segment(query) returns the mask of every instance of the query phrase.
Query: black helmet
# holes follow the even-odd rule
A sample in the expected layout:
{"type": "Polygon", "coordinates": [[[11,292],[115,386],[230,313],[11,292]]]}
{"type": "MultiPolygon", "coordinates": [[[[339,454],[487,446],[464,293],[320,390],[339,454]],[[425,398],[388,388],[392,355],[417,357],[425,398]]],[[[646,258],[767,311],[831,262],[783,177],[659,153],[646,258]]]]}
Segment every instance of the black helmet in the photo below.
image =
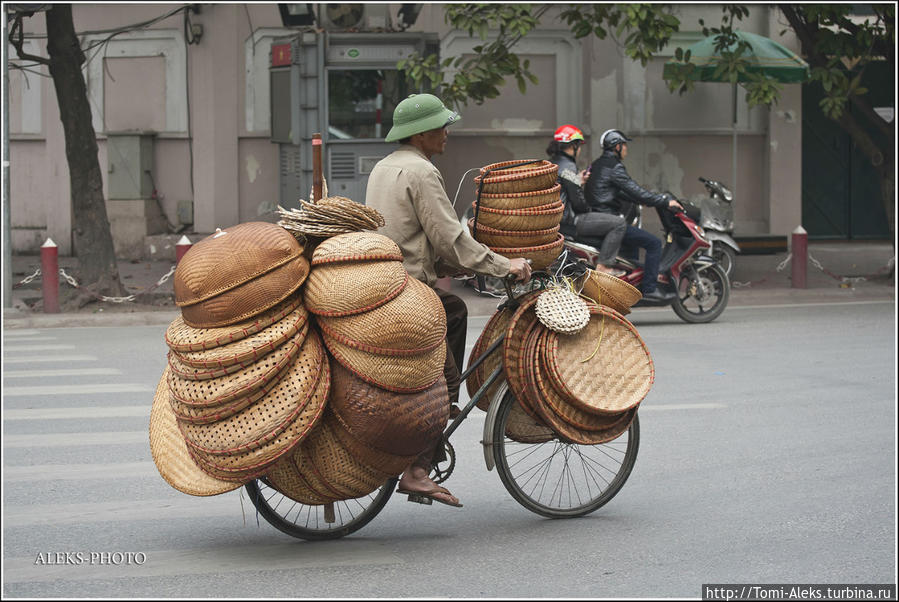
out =
{"type": "Polygon", "coordinates": [[[618,129],[610,129],[603,133],[600,138],[600,143],[604,149],[612,150],[619,144],[623,144],[632,139],[628,137],[618,129]]]}

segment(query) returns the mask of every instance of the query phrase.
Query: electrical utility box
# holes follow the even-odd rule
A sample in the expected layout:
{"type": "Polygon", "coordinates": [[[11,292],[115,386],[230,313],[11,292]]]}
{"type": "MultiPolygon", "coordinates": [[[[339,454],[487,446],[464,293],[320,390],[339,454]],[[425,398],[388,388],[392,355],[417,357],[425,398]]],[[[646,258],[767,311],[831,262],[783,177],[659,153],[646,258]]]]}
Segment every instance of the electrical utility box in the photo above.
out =
{"type": "Polygon", "coordinates": [[[385,143],[384,139],[392,125],[394,107],[410,94],[430,91],[415,88],[396,67],[398,61],[417,53],[423,56],[439,53],[439,40],[435,33],[340,32],[310,31],[273,41],[270,74],[272,142],[279,144],[280,174],[280,205],[297,208],[299,199],[309,200],[312,183],[311,139],[313,133],[321,133],[324,146],[323,173],[331,196],[343,196],[363,204],[369,174],[375,163],[397,148],[397,143],[385,143]]]}

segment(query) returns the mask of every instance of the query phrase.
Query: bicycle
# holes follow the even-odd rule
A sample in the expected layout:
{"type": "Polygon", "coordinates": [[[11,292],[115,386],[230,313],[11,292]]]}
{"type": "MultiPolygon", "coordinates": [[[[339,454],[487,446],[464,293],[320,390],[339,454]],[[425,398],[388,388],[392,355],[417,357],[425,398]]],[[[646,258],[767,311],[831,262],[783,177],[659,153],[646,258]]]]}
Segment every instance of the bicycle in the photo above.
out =
{"type": "MultiPolygon", "coordinates": [[[[624,434],[609,442],[597,445],[579,445],[547,429],[546,434],[529,443],[508,437],[508,424],[521,416],[520,404],[503,379],[492,397],[486,413],[482,443],[487,471],[495,468],[509,494],[526,509],[544,517],[555,518],[571,518],[586,515],[602,507],[619,492],[632,471],[639,447],[639,424],[637,415],[624,434]]],[[[378,489],[366,496],[322,505],[306,505],[293,500],[274,489],[264,477],[244,485],[249,496],[260,515],[276,528],[291,536],[307,540],[337,539],[361,529],[382,510],[396,489],[398,478],[391,478],[378,489]]],[[[431,477],[437,484],[445,481],[455,469],[455,452],[448,439],[503,374],[502,363],[485,380],[458,415],[447,425],[443,435],[446,459],[433,468],[431,477]]],[[[472,361],[460,377],[464,383],[489,356],[501,348],[505,335],[501,335],[482,354],[472,361]]],[[[497,307],[497,311],[520,304],[509,281],[505,280],[507,299],[497,307]]],[[[550,276],[544,273],[535,273],[532,277],[542,285],[550,276]]],[[[430,505],[430,499],[413,500],[409,500],[430,505]]]]}

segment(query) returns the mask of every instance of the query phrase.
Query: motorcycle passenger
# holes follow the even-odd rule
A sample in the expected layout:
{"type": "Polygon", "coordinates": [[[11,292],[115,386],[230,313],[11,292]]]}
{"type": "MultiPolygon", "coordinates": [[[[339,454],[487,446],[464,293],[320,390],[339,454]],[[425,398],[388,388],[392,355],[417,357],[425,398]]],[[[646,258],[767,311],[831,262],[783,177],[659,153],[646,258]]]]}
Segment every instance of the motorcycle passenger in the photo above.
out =
{"type": "MultiPolygon", "coordinates": [[[[653,193],[639,186],[628,174],[622,162],[627,155],[627,142],[632,140],[619,130],[612,129],[604,132],[600,140],[604,153],[592,163],[586,185],[586,197],[592,211],[621,216],[627,213],[631,202],[653,207],[666,207],[673,210],[684,210],[676,199],[665,193],[653,193]]],[[[643,298],[650,301],[668,302],[674,299],[675,293],[665,293],[656,289],[661,251],[661,242],[654,234],[635,226],[627,225],[622,244],[629,247],[633,246],[643,248],[645,252],[644,274],[641,285],[643,298]]]]}
{"type": "Polygon", "coordinates": [[[576,238],[597,238],[604,237],[595,270],[620,277],[625,272],[612,267],[626,231],[626,224],[623,217],[607,213],[591,212],[584,195],[583,187],[586,176],[586,171],[578,172],[576,162],[585,141],[583,134],[580,129],[572,125],[563,125],[556,129],[552,140],[546,150],[551,162],[558,166],[558,181],[561,185],[561,199],[564,205],[562,224],[563,232],[573,232],[576,238]]]}

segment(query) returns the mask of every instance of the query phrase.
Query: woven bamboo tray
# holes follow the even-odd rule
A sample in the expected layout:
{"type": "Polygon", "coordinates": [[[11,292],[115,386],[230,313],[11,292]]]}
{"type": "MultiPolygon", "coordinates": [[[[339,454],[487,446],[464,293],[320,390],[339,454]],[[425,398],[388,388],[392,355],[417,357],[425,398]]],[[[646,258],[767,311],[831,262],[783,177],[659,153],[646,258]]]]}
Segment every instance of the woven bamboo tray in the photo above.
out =
{"type": "MultiPolygon", "coordinates": [[[[476,213],[478,217],[478,224],[502,230],[542,230],[559,226],[565,208],[561,202],[557,202],[527,209],[495,209],[487,207],[482,207],[476,213]]],[[[473,211],[476,203],[472,203],[473,211]]]]}
{"type": "Polygon", "coordinates": [[[480,169],[481,174],[475,178],[475,184],[481,188],[481,192],[492,194],[529,192],[548,189],[556,185],[558,168],[554,163],[544,160],[517,167],[511,167],[524,161],[518,160],[512,160],[488,165],[480,169]],[[484,179],[484,175],[489,170],[489,175],[484,179]]]}
{"type": "Polygon", "coordinates": [[[303,294],[305,306],[316,315],[336,317],[352,315],[369,311],[378,307],[397,297],[406,288],[409,277],[401,261],[380,261],[374,260],[324,264],[314,267],[305,285],[303,294]]]}
{"type": "MultiPolygon", "coordinates": [[[[506,331],[513,312],[510,308],[496,311],[489,319],[471,351],[468,362],[469,366],[506,331]]],[[[502,362],[502,347],[497,349],[474,370],[466,381],[466,386],[471,399],[488,377],[502,362]]],[[[501,382],[501,378],[496,380],[477,403],[479,409],[486,411],[501,382]]]]}
{"type": "Polygon", "coordinates": [[[544,190],[534,190],[529,192],[489,193],[482,193],[479,198],[480,203],[482,208],[486,207],[498,209],[525,209],[555,203],[560,201],[561,184],[557,184],[544,190]]]}
{"type": "Polygon", "coordinates": [[[546,244],[555,241],[560,228],[557,224],[553,227],[540,230],[502,230],[479,224],[476,232],[474,226],[474,218],[470,218],[468,222],[469,231],[477,241],[490,246],[501,247],[530,247],[546,244]]]}
{"type": "Polygon", "coordinates": [[[537,270],[541,270],[552,264],[558,258],[562,251],[564,243],[564,237],[560,232],[554,241],[550,243],[538,246],[513,248],[504,248],[490,246],[491,250],[500,255],[510,258],[520,257],[530,260],[532,269],[537,270]]]}
{"type": "Polygon", "coordinates": [[[535,291],[520,298],[520,304],[513,314],[508,324],[502,350],[504,372],[510,389],[526,413],[534,418],[539,419],[539,415],[530,404],[525,376],[521,371],[519,359],[524,349],[524,343],[527,336],[533,328],[543,328],[537,319],[534,309],[539,291],[535,291]]]}
{"type": "Polygon", "coordinates": [[[395,242],[383,235],[372,232],[352,232],[330,237],[321,242],[314,250],[311,261],[312,267],[332,263],[337,263],[357,261],[381,261],[385,260],[402,261],[403,257],[401,251],[395,242]]]}

